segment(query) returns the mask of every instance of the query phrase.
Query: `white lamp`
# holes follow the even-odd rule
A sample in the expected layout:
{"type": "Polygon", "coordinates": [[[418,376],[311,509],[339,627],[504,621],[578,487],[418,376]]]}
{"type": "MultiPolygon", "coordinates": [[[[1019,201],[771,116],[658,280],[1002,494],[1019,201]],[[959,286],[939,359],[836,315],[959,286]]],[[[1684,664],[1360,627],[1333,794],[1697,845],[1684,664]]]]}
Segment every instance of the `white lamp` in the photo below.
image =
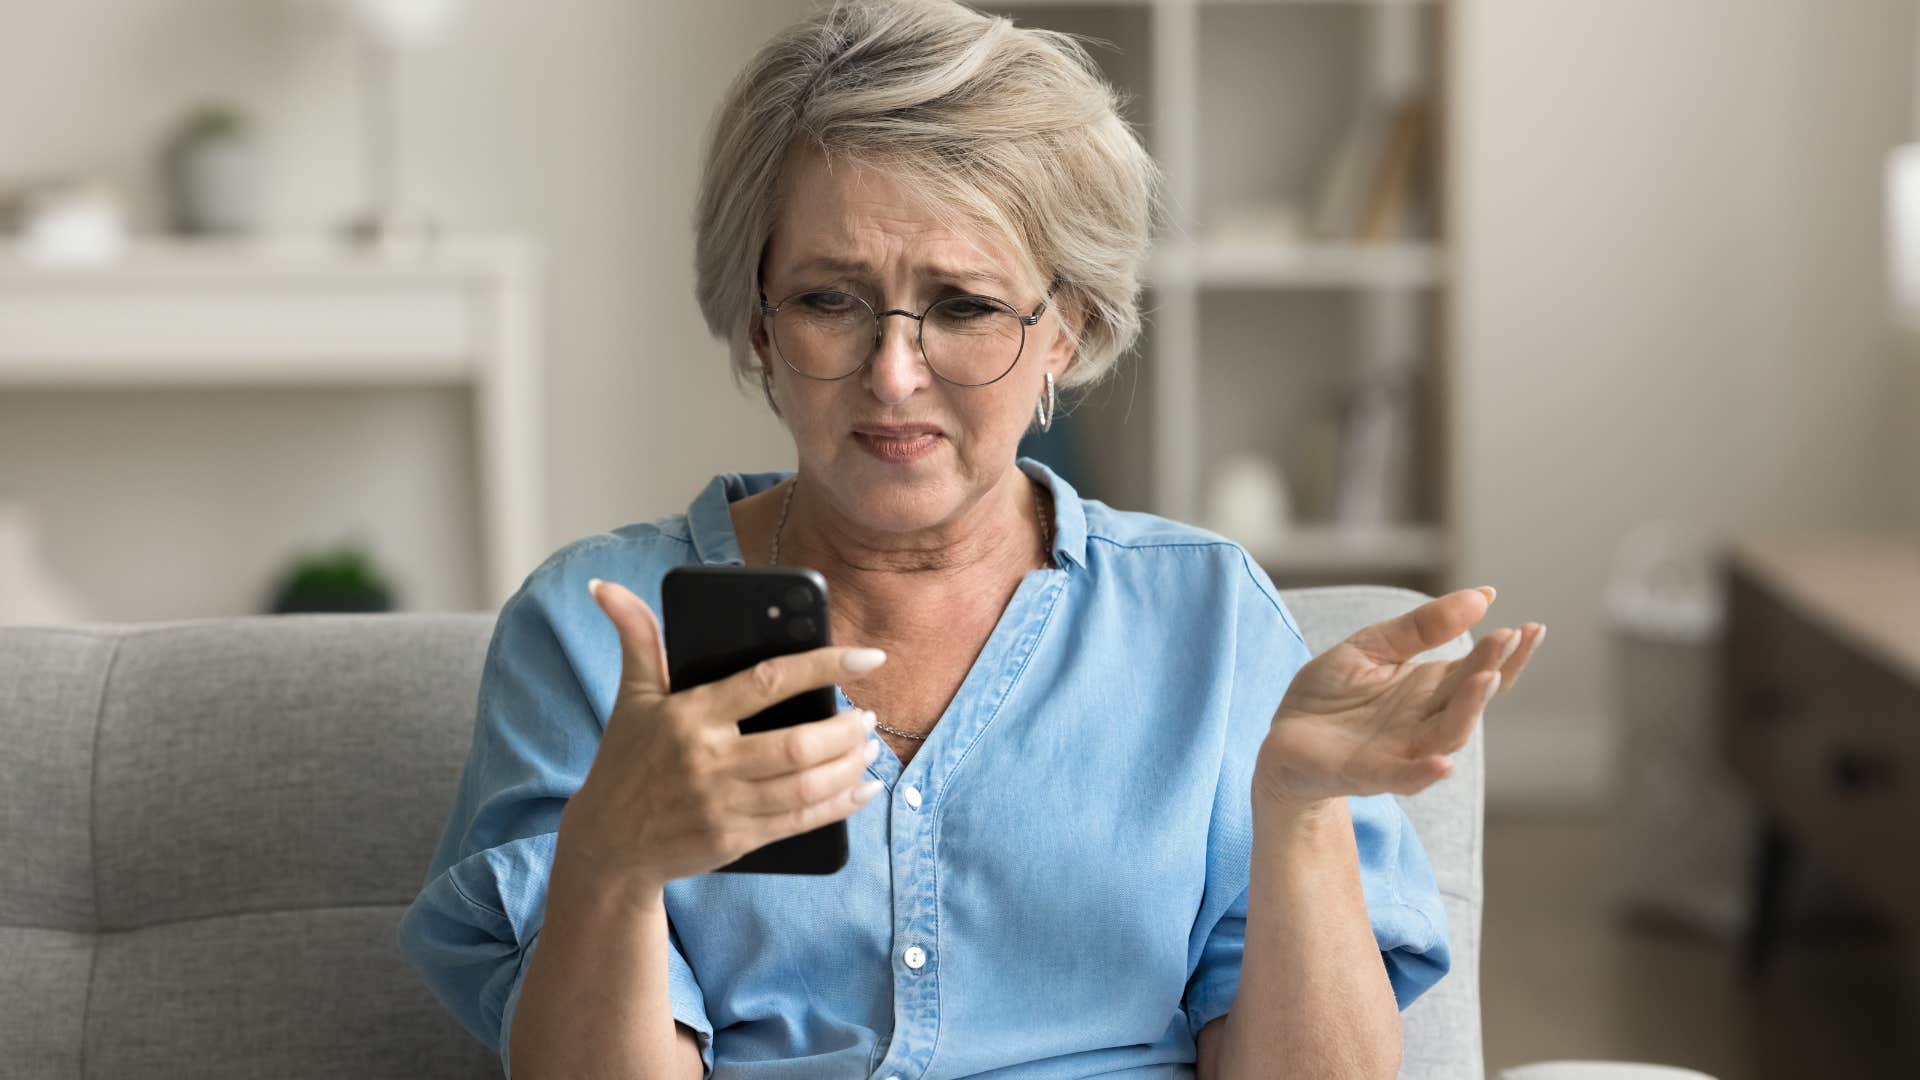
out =
{"type": "Polygon", "coordinates": [[[455,0],[350,0],[349,7],[360,41],[364,73],[362,81],[363,118],[369,206],[347,224],[346,233],[355,242],[390,254],[429,247],[439,234],[439,223],[427,210],[407,207],[400,183],[399,110],[395,85],[401,52],[429,46],[440,36],[455,10],[455,0]]]}
{"type": "Polygon", "coordinates": [[[1920,143],[1909,143],[1893,148],[1888,154],[1885,167],[1885,200],[1890,314],[1895,324],[1908,331],[1920,332],[1920,143]]]}

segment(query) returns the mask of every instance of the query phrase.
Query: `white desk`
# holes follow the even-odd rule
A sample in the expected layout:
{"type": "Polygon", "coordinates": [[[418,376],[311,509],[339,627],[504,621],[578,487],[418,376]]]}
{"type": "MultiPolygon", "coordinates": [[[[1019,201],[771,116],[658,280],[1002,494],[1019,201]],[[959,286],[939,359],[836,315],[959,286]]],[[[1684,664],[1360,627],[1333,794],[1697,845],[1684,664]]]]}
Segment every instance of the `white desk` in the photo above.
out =
{"type": "Polygon", "coordinates": [[[24,258],[18,246],[0,244],[0,392],[13,387],[314,385],[349,386],[464,384],[473,392],[486,597],[497,608],[544,556],[542,388],[539,348],[539,252],[531,242],[510,236],[451,238],[429,255],[390,258],[309,236],[209,242],[143,239],[110,264],[47,264],[24,258]]]}

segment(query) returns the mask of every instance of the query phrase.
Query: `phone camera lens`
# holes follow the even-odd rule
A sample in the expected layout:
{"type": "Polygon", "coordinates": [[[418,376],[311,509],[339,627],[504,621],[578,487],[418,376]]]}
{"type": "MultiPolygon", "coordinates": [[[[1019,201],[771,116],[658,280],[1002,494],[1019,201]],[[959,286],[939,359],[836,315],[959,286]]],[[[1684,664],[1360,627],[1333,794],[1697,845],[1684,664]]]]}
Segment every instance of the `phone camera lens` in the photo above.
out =
{"type": "Polygon", "coordinates": [[[813,595],[811,590],[801,585],[794,585],[788,589],[785,595],[786,606],[789,610],[798,611],[809,610],[813,605],[813,595]]]}
{"type": "Polygon", "coordinates": [[[813,619],[807,616],[794,616],[788,620],[787,625],[790,637],[797,640],[810,640],[814,634],[816,625],[813,619]]]}

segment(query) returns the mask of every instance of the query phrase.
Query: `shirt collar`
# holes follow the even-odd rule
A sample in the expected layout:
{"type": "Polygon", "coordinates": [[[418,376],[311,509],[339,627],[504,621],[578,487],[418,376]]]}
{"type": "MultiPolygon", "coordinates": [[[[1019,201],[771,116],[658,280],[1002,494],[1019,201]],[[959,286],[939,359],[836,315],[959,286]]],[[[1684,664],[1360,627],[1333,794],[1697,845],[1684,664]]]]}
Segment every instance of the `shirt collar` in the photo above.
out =
{"type": "MultiPolygon", "coordinates": [[[[690,504],[687,514],[692,543],[701,563],[742,565],[744,561],[728,508],[731,502],[767,489],[793,476],[792,470],[749,473],[724,473],[716,475],[690,504]]],[[[1085,566],[1086,522],[1084,509],[1077,492],[1066,480],[1036,458],[1019,457],[1016,464],[1033,479],[1045,485],[1052,497],[1054,539],[1053,554],[1056,565],[1085,566]]]]}

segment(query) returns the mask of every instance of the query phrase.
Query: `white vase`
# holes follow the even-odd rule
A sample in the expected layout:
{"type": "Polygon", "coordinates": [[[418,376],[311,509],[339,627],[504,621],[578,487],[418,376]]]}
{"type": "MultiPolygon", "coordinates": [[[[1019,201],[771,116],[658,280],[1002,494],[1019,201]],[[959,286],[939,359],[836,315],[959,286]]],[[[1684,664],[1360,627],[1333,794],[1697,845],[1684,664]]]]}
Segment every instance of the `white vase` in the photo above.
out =
{"type": "Polygon", "coordinates": [[[42,557],[37,518],[29,506],[21,502],[0,500],[0,625],[58,625],[88,621],[90,617],[76,595],[55,578],[42,557]]]}
{"type": "Polygon", "coordinates": [[[1207,527],[1243,544],[1259,547],[1278,543],[1286,536],[1292,515],[1290,493],[1285,475],[1277,463],[1260,455],[1242,454],[1229,457],[1215,467],[1209,481],[1206,507],[1207,527]]]}
{"type": "Polygon", "coordinates": [[[169,165],[175,227],[187,234],[240,234],[253,231],[257,225],[260,185],[258,153],[250,137],[231,135],[188,140],[175,148],[169,165]]]}

